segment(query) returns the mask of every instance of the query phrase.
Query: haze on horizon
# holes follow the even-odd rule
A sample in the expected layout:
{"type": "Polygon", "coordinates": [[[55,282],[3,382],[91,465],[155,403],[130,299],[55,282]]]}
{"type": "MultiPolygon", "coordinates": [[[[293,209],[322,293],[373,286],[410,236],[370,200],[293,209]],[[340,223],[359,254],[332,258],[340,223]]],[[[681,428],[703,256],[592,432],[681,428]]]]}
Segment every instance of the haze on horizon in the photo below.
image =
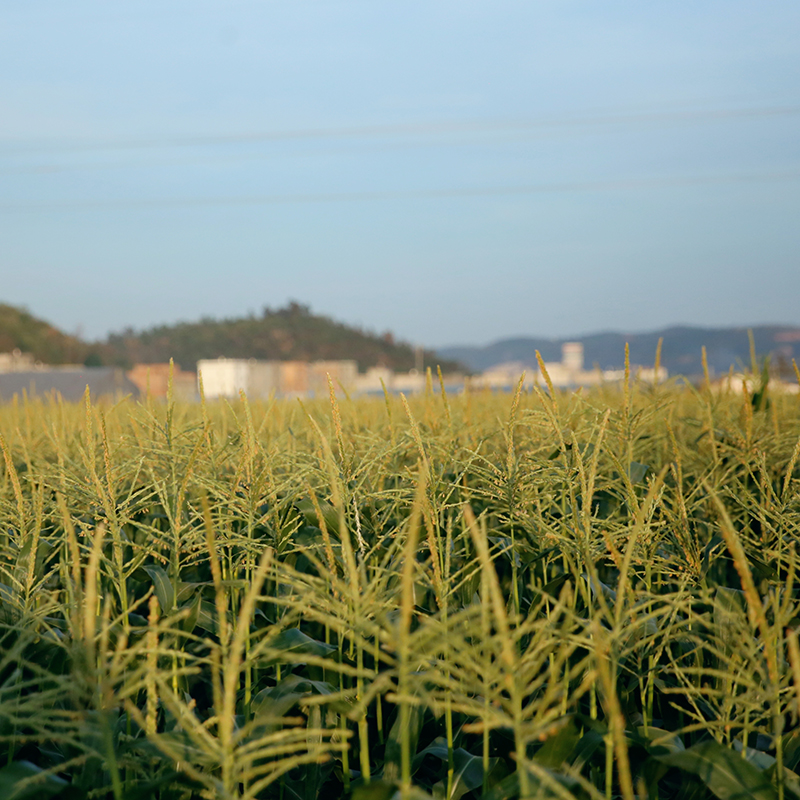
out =
{"type": "Polygon", "coordinates": [[[508,0],[410,0],[402,5],[346,0],[136,3],[5,2],[0,12],[0,301],[22,306],[65,330],[96,339],[114,330],[209,317],[237,317],[296,300],[338,320],[427,345],[480,344],[521,334],[561,338],[600,330],[647,331],[671,325],[800,324],[800,5],[789,0],[757,5],[743,0],[699,0],[693,4],[508,0]]]}

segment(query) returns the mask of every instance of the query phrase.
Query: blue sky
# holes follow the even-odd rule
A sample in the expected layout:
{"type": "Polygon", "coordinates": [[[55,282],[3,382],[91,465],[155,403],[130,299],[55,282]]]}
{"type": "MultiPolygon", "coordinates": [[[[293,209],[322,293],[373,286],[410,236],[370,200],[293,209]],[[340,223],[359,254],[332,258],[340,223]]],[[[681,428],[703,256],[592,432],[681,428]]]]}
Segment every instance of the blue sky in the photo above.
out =
{"type": "Polygon", "coordinates": [[[20,304],[67,330],[98,338],[110,330],[205,317],[236,316],[297,300],[338,319],[430,346],[487,342],[514,335],[571,336],[603,329],[642,331],[677,323],[712,325],[800,322],[800,4],[793,2],[570,2],[566,0],[408,0],[404,3],[309,0],[118,2],[6,0],[0,4],[0,301],[20,304]]]}

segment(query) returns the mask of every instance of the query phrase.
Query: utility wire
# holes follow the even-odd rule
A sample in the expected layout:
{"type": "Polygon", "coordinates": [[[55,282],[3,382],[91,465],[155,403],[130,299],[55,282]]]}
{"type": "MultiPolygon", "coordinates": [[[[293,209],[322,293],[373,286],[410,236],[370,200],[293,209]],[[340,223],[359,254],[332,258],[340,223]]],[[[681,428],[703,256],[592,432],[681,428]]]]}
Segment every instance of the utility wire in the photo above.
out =
{"type": "Polygon", "coordinates": [[[510,186],[486,186],[420,190],[383,190],[319,193],[290,193],[267,195],[195,198],[178,198],[78,201],[63,203],[41,203],[31,204],[7,202],[0,204],[0,211],[10,213],[74,212],[104,210],[130,210],[154,208],[171,208],[257,206],[292,204],[350,202],[372,202],[398,200],[434,200],[438,199],[525,195],[555,193],[621,191],[654,188],[673,188],[720,184],[779,182],[793,182],[800,179],[800,168],[778,172],[746,173],[588,181],[545,183],[510,186]]]}
{"type": "Polygon", "coordinates": [[[711,122],[720,120],[795,116],[800,114],[800,105],[778,105],[765,107],[661,111],[628,113],[610,113],[585,116],[526,119],[448,121],[294,129],[209,135],[55,142],[51,141],[0,142],[0,153],[7,155],[49,152],[90,152],[166,148],[203,147],[247,143],[326,139],[358,139],[369,138],[435,136],[450,134],[517,133],[550,129],[695,122],[711,122]]]}

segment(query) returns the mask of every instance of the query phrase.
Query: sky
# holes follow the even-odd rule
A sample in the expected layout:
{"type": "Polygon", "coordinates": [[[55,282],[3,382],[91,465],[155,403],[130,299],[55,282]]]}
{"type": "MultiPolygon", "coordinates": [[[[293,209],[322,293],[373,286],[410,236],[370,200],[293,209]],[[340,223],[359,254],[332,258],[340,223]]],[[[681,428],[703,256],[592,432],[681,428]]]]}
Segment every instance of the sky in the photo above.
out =
{"type": "Polygon", "coordinates": [[[483,344],[514,336],[568,337],[603,330],[639,332],[676,324],[711,325],[800,324],[800,8],[797,2],[589,0],[257,0],[135,0],[4,0],[0,4],[0,302],[21,305],[63,329],[93,339],[114,331],[185,320],[244,316],[297,301],[341,321],[424,345],[483,344]]]}

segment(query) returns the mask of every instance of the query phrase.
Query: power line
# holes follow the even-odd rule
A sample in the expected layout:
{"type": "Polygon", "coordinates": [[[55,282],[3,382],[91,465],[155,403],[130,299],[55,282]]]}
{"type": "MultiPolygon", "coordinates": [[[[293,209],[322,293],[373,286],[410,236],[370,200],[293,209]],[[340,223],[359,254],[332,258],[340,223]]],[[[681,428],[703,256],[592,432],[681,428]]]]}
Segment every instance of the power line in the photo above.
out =
{"type": "Polygon", "coordinates": [[[0,211],[12,213],[72,212],[103,210],[132,210],[152,208],[189,208],[237,206],[258,206],[292,204],[349,202],[372,202],[398,200],[433,200],[451,198],[472,198],[556,193],[621,191],[654,188],[675,188],[719,184],[778,182],[792,182],[800,179],[800,169],[777,172],[747,173],[622,179],[614,180],[543,183],[512,186],[486,186],[423,190],[383,190],[319,193],[288,193],[271,195],[206,198],[177,198],[81,201],[66,203],[20,204],[0,203],[0,211]]]}
{"type": "Polygon", "coordinates": [[[200,147],[251,143],[308,140],[435,136],[455,134],[519,133],[550,129],[697,122],[795,116],[800,114],[800,105],[778,105],[749,108],[705,109],[603,114],[532,119],[516,119],[439,121],[314,128],[284,129],[226,134],[62,142],[0,142],[0,147],[8,155],[49,152],[96,152],[100,151],[200,147]]]}

